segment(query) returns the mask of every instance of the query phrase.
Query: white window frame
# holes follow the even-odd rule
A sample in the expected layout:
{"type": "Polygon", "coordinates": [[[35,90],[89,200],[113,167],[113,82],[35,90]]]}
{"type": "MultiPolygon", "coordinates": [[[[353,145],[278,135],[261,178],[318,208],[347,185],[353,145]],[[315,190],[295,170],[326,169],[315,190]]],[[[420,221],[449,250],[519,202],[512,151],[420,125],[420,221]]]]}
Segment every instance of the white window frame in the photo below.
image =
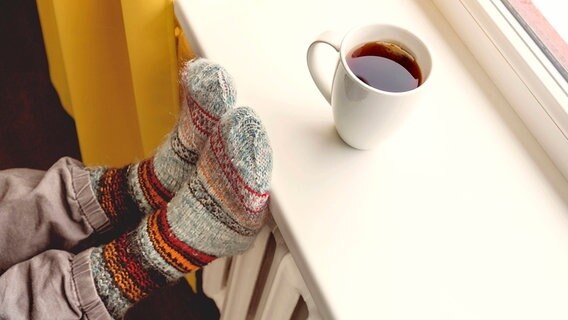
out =
{"type": "Polygon", "coordinates": [[[500,0],[432,0],[455,30],[499,89],[566,179],[568,179],[568,85],[562,76],[505,6],[500,0]]]}

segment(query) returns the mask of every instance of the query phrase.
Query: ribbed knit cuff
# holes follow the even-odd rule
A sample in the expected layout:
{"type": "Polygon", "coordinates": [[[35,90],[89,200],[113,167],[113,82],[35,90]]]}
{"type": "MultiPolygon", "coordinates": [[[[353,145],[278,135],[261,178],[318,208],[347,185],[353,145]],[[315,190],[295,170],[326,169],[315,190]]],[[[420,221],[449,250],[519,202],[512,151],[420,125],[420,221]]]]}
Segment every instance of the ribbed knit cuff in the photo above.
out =
{"type": "Polygon", "coordinates": [[[87,320],[113,320],[99,296],[96,289],[91,270],[90,257],[92,249],[87,249],[74,257],[72,261],[72,275],[74,284],[77,291],[80,306],[87,320]]]}
{"type": "Polygon", "coordinates": [[[111,228],[110,222],[97,200],[90,181],[89,171],[81,167],[72,167],[71,172],[73,183],[73,187],[81,214],[82,214],[92,228],[98,233],[103,233],[111,228]]]}

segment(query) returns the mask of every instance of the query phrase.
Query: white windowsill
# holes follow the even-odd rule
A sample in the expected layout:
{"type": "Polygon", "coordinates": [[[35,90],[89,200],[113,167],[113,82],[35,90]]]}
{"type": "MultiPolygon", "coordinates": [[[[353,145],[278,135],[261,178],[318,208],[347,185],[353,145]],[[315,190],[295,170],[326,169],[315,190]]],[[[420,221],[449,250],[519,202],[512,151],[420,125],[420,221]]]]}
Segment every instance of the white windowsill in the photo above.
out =
{"type": "Polygon", "coordinates": [[[433,3],[421,0],[335,1],[217,0],[213,1],[175,0],[176,14],[194,49],[200,54],[224,65],[236,79],[239,104],[251,105],[260,115],[269,133],[275,156],[271,207],[275,219],[322,314],[331,319],[568,319],[568,202],[568,183],[501,93],[433,3]],[[374,151],[362,152],[347,147],[334,132],[331,111],[310,78],[305,59],[306,48],[320,32],[329,29],[344,30],[366,21],[398,24],[415,32],[430,46],[434,62],[429,91],[424,106],[409,118],[405,127],[374,151]]]}
{"type": "Polygon", "coordinates": [[[531,132],[566,178],[568,178],[568,85],[561,75],[524,31],[500,0],[433,0],[479,63],[531,132]]]}

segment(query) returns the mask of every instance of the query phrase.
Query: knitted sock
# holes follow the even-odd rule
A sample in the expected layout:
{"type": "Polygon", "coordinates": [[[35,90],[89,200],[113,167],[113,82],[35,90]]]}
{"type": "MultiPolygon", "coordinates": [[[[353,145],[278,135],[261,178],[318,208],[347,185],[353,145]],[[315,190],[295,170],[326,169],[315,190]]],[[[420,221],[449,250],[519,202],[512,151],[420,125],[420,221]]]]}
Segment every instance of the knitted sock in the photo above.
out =
{"type": "Polygon", "coordinates": [[[111,227],[119,224],[134,225],[142,216],[166,205],[173,195],[189,177],[190,173],[194,168],[204,143],[221,116],[234,105],[236,94],[231,76],[220,66],[203,59],[198,59],[187,62],[181,73],[181,81],[183,101],[178,122],[166,140],[158,149],[154,156],[138,163],[131,164],[122,168],[95,168],[90,170],[91,183],[97,199],[110,221],[111,227]]]}
{"type": "Polygon", "coordinates": [[[228,111],[210,136],[197,165],[195,172],[176,194],[167,206],[145,217],[137,228],[100,247],[94,248],[90,256],[91,268],[98,294],[112,316],[120,318],[130,306],[158,288],[177,279],[186,273],[204,266],[218,257],[235,255],[243,252],[249,248],[263,224],[267,215],[268,192],[272,167],[272,153],[266,133],[254,112],[248,108],[239,108],[228,111]]]}

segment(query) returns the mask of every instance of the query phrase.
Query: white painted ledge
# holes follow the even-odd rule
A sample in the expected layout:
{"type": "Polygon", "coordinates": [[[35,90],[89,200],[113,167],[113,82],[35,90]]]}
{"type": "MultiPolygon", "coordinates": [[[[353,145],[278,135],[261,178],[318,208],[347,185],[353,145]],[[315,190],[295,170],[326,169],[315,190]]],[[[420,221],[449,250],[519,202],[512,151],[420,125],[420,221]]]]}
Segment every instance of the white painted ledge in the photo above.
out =
{"type": "Polygon", "coordinates": [[[175,0],[176,15],[197,52],[224,65],[235,78],[238,88],[238,103],[252,106],[260,115],[269,133],[275,156],[272,207],[274,217],[322,315],[333,319],[567,319],[568,312],[568,184],[501,94],[433,4],[422,0],[348,1],[253,0],[243,1],[217,0],[213,1],[175,0]],[[325,29],[346,30],[352,26],[367,22],[394,23],[412,30],[431,46],[434,67],[424,105],[407,121],[407,125],[372,152],[357,151],[345,145],[334,131],[331,111],[310,78],[305,61],[306,49],[315,36],[325,29]]]}

